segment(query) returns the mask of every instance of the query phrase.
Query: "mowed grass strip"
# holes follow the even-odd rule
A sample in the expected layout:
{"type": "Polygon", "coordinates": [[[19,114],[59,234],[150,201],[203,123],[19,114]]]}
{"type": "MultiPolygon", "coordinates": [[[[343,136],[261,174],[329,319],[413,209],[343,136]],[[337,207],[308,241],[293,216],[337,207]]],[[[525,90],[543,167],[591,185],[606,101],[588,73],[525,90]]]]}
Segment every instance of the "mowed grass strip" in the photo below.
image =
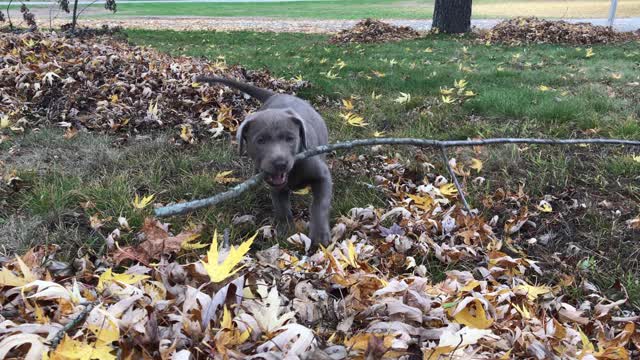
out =
{"type": "MultiPolygon", "coordinates": [[[[431,19],[433,12],[434,0],[355,0],[341,1],[320,1],[211,3],[142,3],[128,2],[118,4],[118,16],[195,16],[240,17],[300,18],[319,19],[359,19],[367,17],[394,19],[431,19]]],[[[598,0],[572,0],[566,1],[544,0],[540,1],[522,0],[475,0],[473,4],[473,18],[506,18],[518,16],[535,16],[549,18],[604,18],[608,17],[609,2],[598,0]]],[[[640,17],[640,0],[626,0],[618,4],[617,17],[640,17]]]]}

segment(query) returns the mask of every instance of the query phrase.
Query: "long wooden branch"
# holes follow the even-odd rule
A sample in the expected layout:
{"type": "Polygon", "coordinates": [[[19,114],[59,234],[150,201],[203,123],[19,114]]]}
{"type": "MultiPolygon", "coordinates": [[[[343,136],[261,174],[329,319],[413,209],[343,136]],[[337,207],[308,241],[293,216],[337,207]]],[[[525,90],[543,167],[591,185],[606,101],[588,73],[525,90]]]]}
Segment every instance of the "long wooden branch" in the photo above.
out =
{"type": "MultiPolygon", "coordinates": [[[[444,150],[449,147],[463,147],[482,146],[500,144],[533,144],[556,145],[584,145],[588,144],[611,145],[640,146],[640,141],[616,139],[550,139],[528,138],[495,138],[475,140],[456,140],[444,141],[427,139],[407,138],[376,138],[372,139],[362,139],[320,146],[307,150],[296,155],[296,161],[337,150],[351,149],[356,147],[382,145],[405,145],[421,147],[437,147],[444,150]]],[[[182,215],[204,207],[211,206],[236,197],[259,184],[264,179],[264,174],[260,173],[227,191],[208,198],[165,206],[155,209],[155,216],[164,217],[176,215],[182,215]]],[[[466,203],[459,182],[457,186],[462,199],[466,203]]],[[[469,210],[468,204],[464,205],[469,210]]],[[[454,176],[453,181],[457,182],[454,176]]],[[[444,155],[446,159],[446,151],[444,155]]]]}
{"type": "Polygon", "coordinates": [[[83,323],[88,314],[92,311],[95,306],[95,303],[87,303],[84,308],[75,318],[70,321],[61,329],[55,335],[50,342],[50,349],[54,351],[63,339],[67,332],[83,323]]]}

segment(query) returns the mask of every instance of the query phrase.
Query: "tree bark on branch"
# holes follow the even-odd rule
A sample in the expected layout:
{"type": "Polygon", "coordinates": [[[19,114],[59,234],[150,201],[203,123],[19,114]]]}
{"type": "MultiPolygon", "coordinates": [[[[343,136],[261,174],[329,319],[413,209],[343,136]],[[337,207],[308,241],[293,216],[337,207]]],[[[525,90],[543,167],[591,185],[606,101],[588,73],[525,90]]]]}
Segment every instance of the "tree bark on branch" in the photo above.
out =
{"type": "MultiPolygon", "coordinates": [[[[296,155],[296,161],[337,150],[351,149],[356,147],[382,145],[405,145],[421,147],[433,147],[441,149],[443,158],[466,208],[470,211],[460,185],[448,162],[444,149],[451,147],[466,147],[502,144],[531,144],[554,145],[583,145],[588,144],[611,145],[640,146],[640,141],[616,139],[550,139],[528,138],[495,138],[475,140],[458,140],[444,141],[427,139],[407,138],[375,138],[373,139],[362,139],[320,146],[307,150],[296,155]]],[[[227,191],[208,198],[170,205],[155,209],[155,216],[164,217],[185,214],[204,207],[211,206],[236,197],[259,184],[264,179],[264,174],[260,173],[227,191]]]]}

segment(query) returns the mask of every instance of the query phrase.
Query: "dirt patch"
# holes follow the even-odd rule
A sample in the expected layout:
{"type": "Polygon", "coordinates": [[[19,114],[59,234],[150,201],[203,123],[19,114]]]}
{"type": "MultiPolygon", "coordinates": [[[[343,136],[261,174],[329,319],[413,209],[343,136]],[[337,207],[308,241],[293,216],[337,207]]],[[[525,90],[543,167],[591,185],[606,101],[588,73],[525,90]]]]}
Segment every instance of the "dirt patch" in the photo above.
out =
{"type": "Polygon", "coordinates": [[[406,26],[396,26],[381,21],[368,19],[359,22],[352,28],[344,30],[330,38],[329,42],[334,44],[345,43],[368,43],[385,42],[412,39],[419,37],[421,35],[415,30],[406,26]]]}
{"type": "Polygon", "coordinates": [[[608,27],[602,26],[597,26],[587,23],[570,23],[563,21],[550,21],[531,17],[521,18],[502,21],[484,34],[484,40],[491,43],[503,43],[517,45],[522,44],[539,43],[549,43],[585,45],[640,40],[640,32],[618,32],[608,27]]]}

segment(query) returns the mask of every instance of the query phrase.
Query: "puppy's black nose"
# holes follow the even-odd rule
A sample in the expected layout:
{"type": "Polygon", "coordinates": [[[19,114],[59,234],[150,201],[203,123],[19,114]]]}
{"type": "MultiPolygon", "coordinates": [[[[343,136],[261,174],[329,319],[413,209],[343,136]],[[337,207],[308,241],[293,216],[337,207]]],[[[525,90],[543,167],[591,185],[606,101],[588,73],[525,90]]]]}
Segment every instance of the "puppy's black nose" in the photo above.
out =
{"type": "Polygon", "coordinates": [[[286,171],[287,165],[287,164],[286,160],[282,159],[276,159],[278,160],[274,160],[272,164],[275,171],[282,172],[286,171]]]}

